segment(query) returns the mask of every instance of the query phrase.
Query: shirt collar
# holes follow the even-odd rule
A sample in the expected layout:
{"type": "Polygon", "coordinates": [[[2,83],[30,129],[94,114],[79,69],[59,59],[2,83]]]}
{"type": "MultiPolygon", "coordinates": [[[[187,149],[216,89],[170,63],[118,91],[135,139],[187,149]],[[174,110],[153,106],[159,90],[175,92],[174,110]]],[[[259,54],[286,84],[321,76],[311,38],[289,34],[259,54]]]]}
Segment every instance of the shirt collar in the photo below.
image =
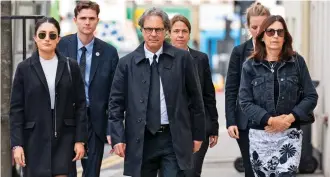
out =
{"type": "MultiPolygon", "coordinates": [[[[87,50],[87,52],[91,53],[93,49],[94,41],[95,38],[93,38],[92,41],[85,46],[87,50]]],[[[77,50],[79,50],[84,46],[78,36],[77,34],[77,42],[78,40],[77,50]]]]}
{"type": "Polygon", "coordinates": [[[145,43],[144,45],[144,49],[146,58],[153,59],[153,55],[156,54],[157,55],[157,59],[163,52],[163,46],[155,53],[152,52],[147,49],[145,43]]]}

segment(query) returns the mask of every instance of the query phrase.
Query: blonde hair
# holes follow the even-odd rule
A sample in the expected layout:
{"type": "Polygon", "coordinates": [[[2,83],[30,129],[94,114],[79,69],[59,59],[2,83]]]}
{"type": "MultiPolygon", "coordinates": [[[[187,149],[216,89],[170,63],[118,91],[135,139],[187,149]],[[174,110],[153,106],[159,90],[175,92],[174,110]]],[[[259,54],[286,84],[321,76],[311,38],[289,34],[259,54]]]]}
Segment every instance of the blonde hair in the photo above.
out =
{"type": "Polygon", "coordinates": [[[251,6],[247,8],[246,12],[247,24],[248,28],[250,25],[250,17],[253,16],[267,16],[267,17],[271,15],[269,9],[261,4],[260,2],[256,2],[251,5],[251,6]]]}

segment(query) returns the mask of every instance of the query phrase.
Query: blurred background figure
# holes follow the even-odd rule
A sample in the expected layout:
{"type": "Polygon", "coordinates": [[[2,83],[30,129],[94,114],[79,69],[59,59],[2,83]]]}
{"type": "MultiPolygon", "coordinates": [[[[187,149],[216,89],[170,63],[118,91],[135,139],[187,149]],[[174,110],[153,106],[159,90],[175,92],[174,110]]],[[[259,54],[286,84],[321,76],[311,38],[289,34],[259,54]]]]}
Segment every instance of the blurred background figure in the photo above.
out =
{"type": "Polygon", "coordinates": [[[225,92],[225,99],[226,121],[228,133],[230,137],[236,139],[237,141],[242,155],[245,172],[245,177],[254,177],[250,161],[249,154],[249,140],[248,135],[249,133],[248,120],[242,111],[238,102],[238,95],[240,84],[242,67],[247,58],[251,55],[254,50],[255,42],[259,29],[262,23],[270,14],[269,9],[259,3],[253,3],[246,11],[246,25],[251,36],[249,40],[238,46],[234,47],[230,57],[229,65],[227,74],[225,92]]]}
{"type": "Polygon", "coordinates": [[[205,155],[208,149],[208,147],[212,148],[217,144],[218,140],[218,134],[219,128],[217,108],[216,107],[215,90],[212,81],[211,71],[210,69],[208,56],[204,53],[200,52],[189,47],[188,44],[190,37],[191,29],[191,25],[187,18],[181,15],[175,15],[171,20],[170,38],[172,45],[178,48],[189,51],[194,60],[194,63],[197,68],[200,84],[202,91],[206,120],[206,137],[202,144],[200,150],[193,155],[193,160],[194,164],[192,169],[186,171],[186,177],[200,177],[202,172],[202,167],[205,155]]]}

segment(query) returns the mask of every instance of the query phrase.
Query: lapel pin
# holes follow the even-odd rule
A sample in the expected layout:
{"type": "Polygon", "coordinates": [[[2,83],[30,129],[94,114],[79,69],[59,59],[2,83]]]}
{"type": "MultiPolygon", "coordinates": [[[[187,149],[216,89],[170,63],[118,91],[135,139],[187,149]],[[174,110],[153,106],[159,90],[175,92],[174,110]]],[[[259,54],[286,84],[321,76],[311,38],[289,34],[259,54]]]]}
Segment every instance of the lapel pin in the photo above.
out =
{"type": "Polygon", "coordinates": [[[96,56],[99,56],[101,54],[98,52],[96,52],[96,56]]]}

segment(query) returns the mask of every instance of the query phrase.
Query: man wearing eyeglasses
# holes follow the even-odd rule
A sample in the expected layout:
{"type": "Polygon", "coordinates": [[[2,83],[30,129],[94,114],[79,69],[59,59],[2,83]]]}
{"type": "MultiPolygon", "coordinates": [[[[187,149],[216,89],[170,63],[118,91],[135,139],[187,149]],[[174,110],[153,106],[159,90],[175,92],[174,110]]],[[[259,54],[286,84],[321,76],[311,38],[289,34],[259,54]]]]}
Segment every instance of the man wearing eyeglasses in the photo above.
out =
{"type": "MultiPolygon", "coordinates": [[[[84,79],[87,105],[88,129],[89,136],[87,145],[88,149],[87,155],[88,155],[87,159],[82,159],[83,173],[83,177],[97,177],[100,175],[100,171],[104,150],[104,144],[106,141],[111,144],[110,136],[106,137],[109,133],[107,131],[108,120],[107,117],[107,111],[111,86],[113,77],[118,61],[118,55],[117,51],[114,47],[95,37],[94,32],[99,21],[98,15],[100,11],[99,5],[97,3],[90,1],[79,1],[74,11],[75,16],[74,20],[77,26],[78,32],[75,34],[69,35],[62,38],[58,46],[59,50],[66,56],[77,59],[79,64],[81,73],[84,79]]],[[[74,171],[71,177],[76,177],[76,171],[74,171]]]]}
{"type": "Polygon", "coordinates": [[[136,177],[156,177],[159,169],[162,177],[179,177],[184,176],[183,171],[192,168],[192,155],[200,149],[201,144],[205,137],[205,119],[203,101],[197,73],[194,67],[192,59],[188,51],[182,50],[174,47],[165,41],[165,36],[170,28],[170,22],[167,14],[159,8],[152,8],[145,11],[138,21],[145,41],[133,52],[120,59],[115,73],[110,96],[109,112],[110,110],[109,120],[112,142],[116,154],[125,158],[124,169],[124,175],[136,177]],[[189,112],[188,104],[191,107],[189,112]]]}

